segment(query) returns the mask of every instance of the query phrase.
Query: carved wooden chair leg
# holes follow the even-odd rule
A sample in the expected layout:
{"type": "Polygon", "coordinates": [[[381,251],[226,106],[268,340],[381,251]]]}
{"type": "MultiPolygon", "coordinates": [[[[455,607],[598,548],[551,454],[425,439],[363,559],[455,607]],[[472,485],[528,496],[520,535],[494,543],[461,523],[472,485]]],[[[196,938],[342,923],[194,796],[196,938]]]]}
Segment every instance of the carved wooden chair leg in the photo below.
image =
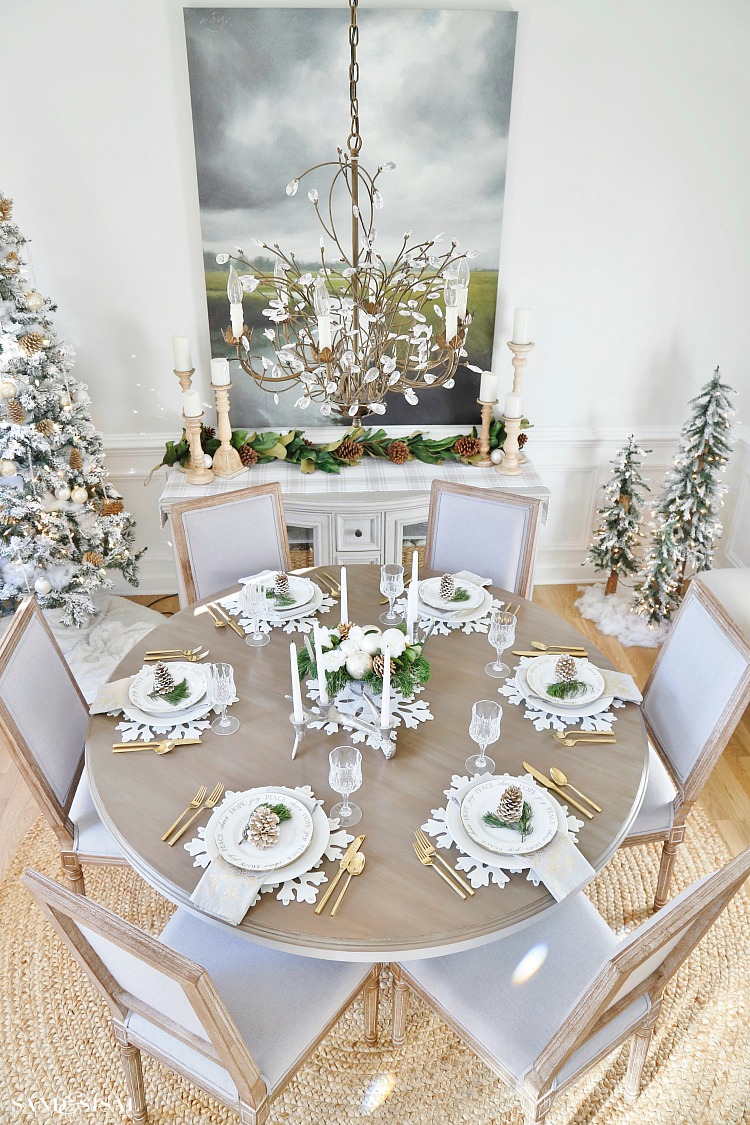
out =
{"type": "Polygon", "coordinates": [[[376,1046],[378,1039],[378,1018],[380,977],[382,964],[375,964],[364,990],[364,1008],[365,1042],[367,1046],[376,1046]]]}
{"type": "Polygon", "coordinates": [[[85,896],[85,885],[83,872],[78,858],[75,853],[62,851],[61,854],[62,865],[69,889],[75,893],[85,896]]]}
{"type": "Polygon", "coordinates": [[[146,1104],[140,1050],[128,1043],[124,1029],[115,1026],[115,1033],[119,1043],[122,1063],[127,1091],[131,1102],[131,1114],[134,1125],[148,1125],[148,1114],[146,1104]]]}
{"type": "Polygon", "coordinates": [[[684,824],[672,828],[663,846],[654,902],[654,908],[656,912],[668,902],[670,897],[669,890],[678,846],[682,841],[684,834],[684,824]]]}
{"type": "Polygon", "coordinates": [[[239,1115],[240,1125],[263,1125],[268,1119],[270,1111],[270,1099],[266,1098],[264,1102],[256,1109],[253,1109],[244,1102],[240,1102],[239,1109],[239,1115]]]}
{"type": "Polygon", "coordinates": [[[624,1095],[627,1101],[631,1103],[636,1101],[640,1092],[643,1072],[654,1028],[659,1012],[661,1004],[660,1000],[653,1004],[647,1018],[636,1031],[630,1041],[630,1052],[624,1086],[624,1095]]]}
{"type": "Polygon", "coordinates": [[[402,975],[398,965],[391,965],[393,976],[392,1045],[398,1048],[404,1044],[406,1036],[406,1021],[408,1006],[408,997],[409,991],[408,986],[402,975]]]}

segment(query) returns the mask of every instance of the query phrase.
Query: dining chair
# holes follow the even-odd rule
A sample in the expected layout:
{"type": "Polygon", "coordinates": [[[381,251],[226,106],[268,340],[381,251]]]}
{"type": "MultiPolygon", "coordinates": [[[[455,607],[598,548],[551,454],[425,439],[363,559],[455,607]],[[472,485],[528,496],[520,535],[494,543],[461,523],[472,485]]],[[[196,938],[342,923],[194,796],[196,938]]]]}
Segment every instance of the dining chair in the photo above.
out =
{"type": "Polygon", "coordinates": [[[178,592],[181,607],[209,597],[235,584],[239,578],[267,568],[285,572],[292,568],[280,488],[279,483],[270,483],[211,497],[207,497],[172,505],[170,512],[175,552],[178,562],[178,592]]]}
{"type": "Polygon", "coordinates": [[[653,908],[659,910],[667,901],[677,850],[684,837],[686,820],[750,700],[750,645],[701,581],[693,578],[644,689],[641,709],[649,738],[649,769],[644,799],[633,826],[623,843],[628,846],[661,841],[662,851],[653,908]]]}
{"type": "Polygon", "coordinates": [[[470,951],[394,966],[394,1046],[404,1042],[405,1007],[409,988],[419,995],[499,1077],[516,1091],[523,1107],[526,1125],[536,1125],[545,1119],[554,1098],[628,1038],[632,1041],[623,1093],[630,1103],[637,1099],[650,1040],[660,1009],[665,986],[750,874],[750,847],[723,868],[700,879],[620,941],[582,892],[568,898],[549,910],[541,920],[513,934],[470,951]]]}
{"type": "Polygon", "coordinates": [[[59,842],[63,870],[71,889],[81,895],[86,894],[81,863],[126,864],[126,860],[95,810],[84,767],[84,750],[88,721],[88,708],[80,690],[34,597],[22,601],[0,642],[0,730],[12,758],[59,842]]]}
{"type": "Polygon", "coordinates": [[[140,1054],[142,1050],[237,1112],[243,1125],[259,1125],[267,1119],[272,1098],[283,1089],[351,1002],[364,990],[367,1042],[376,1042],[379,966],[295,956],[253,944],[224,927],[216,927],[179,908],[158,938],[150,936],[93,901],[76,896],[31,868],[21,878],[81,968],[109,1005],[114,1036],[119,1044],[133,1122],[142,1125],[148,1121],[140,1054]]]}
{"type": "Polygon", "coordinates": [[[542,500],[489,489],[461,485],[435,480],[431,488],[425,559],[427,569],[448,573],[468,569],[491,580],[492,584],[525,598],[531,596],[538,529],[542,507],[542,500]]]}

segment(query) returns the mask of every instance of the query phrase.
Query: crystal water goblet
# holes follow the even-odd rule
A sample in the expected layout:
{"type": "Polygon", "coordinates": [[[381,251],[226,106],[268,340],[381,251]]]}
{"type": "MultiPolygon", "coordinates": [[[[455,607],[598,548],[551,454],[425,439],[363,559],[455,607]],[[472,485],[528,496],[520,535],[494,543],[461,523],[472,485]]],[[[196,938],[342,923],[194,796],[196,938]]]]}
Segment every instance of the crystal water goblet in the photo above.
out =
{"type": "Polygon", "coordinates": [[[472,710],[472,716],[469,728],[469,733],[473,741],[477,743],[480,748],[479,754],[472,755],[466,759],[465,768],[471,774],[477,774],[487,772],[493,772],[495,768],[495,762],[485,754],[487,746],[499,740],[502,714],[502,708],[499,703],[491,700],[481,700],[474,703],[472,710]]]}
{"type": "Polygon", "coordinates": [[[387,625],[395,625],[402,620],[401,616],[393,611],[394,601],[404,592],[404,567],[399,564],[386,564],[381,566],[380,591],[383,596],[388,598],[389,604],[389,610],[381,614],[379,618],[380,622],[387,625]]]}
{"type": "Polygon", "coordinates": [[[246,584],[244,596],[245,609],[252,622],[253,632],[247,635],[246,644],[251,647],[261,647],[269,643],[269,635],[261,632],[259,622],[267,616],[268,602],[265,586],[259,582],[246,584]]]}
{"type": "Polygon", "coordinates": [[[509,675],[510,667],[501,661],[502,652],[515,642],[516,616],[508,611],[500,610],[494,610],[491,615],[488,636],[489,643],[496,649],[496,660],[487,664],[485,668],[486,674],[492,678],[503,679],[509,675]]]}
{"type": "Polygon", "coordinates": [[[236,716],[228,717],[226,713],[228,705],[235,699],[235,688],[233,674],[233,667],[227,663],[220,662],[206,666],[207,689],[211,703],[221,707],[221,715],[211,723],[211,730],[218,735],[230,735],[239,729],[240,723],[236,716]]]}
{"type": "Polygon", "coordinates": [[[349,795],[361,787],[362,777],[361,764],[362,758],[359,750],[351,746],[338,746],[329,753],[329,785],[334,791],[342,796],[343,800],[330,809],[330,818],[338,818],[340,827],[351,826],[359,822],[362,816],[362,809],[357,805],[349,802],[349,795]]]}

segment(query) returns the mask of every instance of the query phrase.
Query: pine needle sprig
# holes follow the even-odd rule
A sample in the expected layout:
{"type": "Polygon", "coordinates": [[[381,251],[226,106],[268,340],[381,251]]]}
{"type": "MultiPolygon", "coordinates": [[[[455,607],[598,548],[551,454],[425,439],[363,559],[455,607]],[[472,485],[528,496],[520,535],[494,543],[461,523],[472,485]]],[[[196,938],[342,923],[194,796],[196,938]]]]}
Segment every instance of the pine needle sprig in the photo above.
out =
{"type": "Polygon", "coordinates": [[[272,804],[269,802],[262,802],[258,807],[264,807],[269,809],[277,815],[280,823],[291,820],[292,818],[292,813],[289,807],[282,803],[272,804]]]}
{"type": "Polygon", "coordinates": [[[533,819],[533,811],[529,803],[524,801],[521,815],[518,821],[512,823],[502,820],[497,814],[490,811],[486,812],[482,818],[483,822],[491,827],[517,831],[523,839],[530,833],[533,819]]]}
{"type": "Polygon", "coordinates": [[[276,607],[281,608],[292,606],[295,602],[295,598],[290,595],[276,595],[273,589],[266,590],[266,598],[274,600],[276,607]]]}
{"type": "Polygon", "coordinates": [[[587,691],[588,685],[581,681],[573,680],[571,681],[561,681],[548,685],[546,691],[549,696],[558,699],[563,699],[576,698],[587,691]]]}
{"type": "Polygon", "coordinates": [[[186,678],[176,684],[169,693],[161,694],[157,691],[149,693],[149,697],[163,699],[173,706],[183,701],[189,694],[189,689],[186,678]]]}
{"type": "Polygon", "coordinates": [[[464,602],[469,600],[470,598],[469,592],[463,587],[457,587],[451,600],[453,602],[464,602]]]}

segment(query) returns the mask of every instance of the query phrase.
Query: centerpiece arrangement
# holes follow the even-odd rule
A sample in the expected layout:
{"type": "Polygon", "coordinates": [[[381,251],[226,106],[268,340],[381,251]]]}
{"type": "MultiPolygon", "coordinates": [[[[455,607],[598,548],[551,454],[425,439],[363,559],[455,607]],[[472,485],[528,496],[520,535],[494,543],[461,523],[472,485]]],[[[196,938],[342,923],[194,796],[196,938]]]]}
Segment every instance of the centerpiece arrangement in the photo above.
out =
{"type": "MultiPolygon", "coordinates": [[[[385,651],[390,655],[390,682],[406,697],[412,696],[418,687],[428,681],[430,674],[430,664],[422,655],[422,645],[407,640],[405,624],[382,631],[374,626],[361,627],[350,623],[340,623],[336,629],[318,628],[322,667],[328,694],[334,696],[348,685],[354,682],[369,686],[375,694],[382,694],[385,669],[385,651]]],[[[315,653],[308,643],[298,653],[298,672],[301,679],[309,675],[320,680],[320,671],[315,653]]]]}

